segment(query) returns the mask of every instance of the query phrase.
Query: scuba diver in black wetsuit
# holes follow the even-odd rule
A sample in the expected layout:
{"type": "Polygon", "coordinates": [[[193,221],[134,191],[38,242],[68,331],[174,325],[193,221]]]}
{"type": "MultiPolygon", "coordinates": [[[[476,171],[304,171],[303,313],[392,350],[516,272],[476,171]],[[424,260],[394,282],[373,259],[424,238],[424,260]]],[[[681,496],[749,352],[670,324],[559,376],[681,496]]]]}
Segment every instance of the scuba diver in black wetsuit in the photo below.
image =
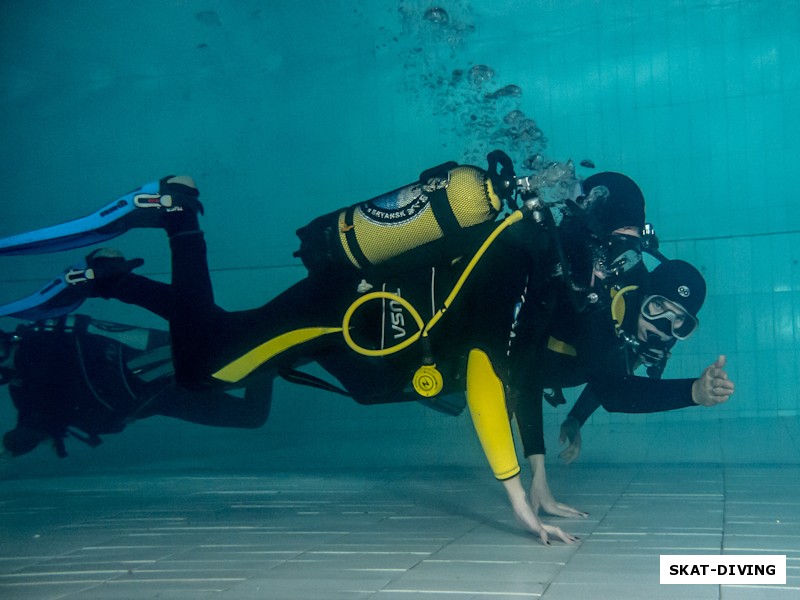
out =
{"type": "MultiPolygon", "coordinates": [[[[187,386],[231,385],[266,367],[278,371],[314,360],[336,377],[358,401],[366,404],[408,399],[408,382],[413,379],[420,394],[442,387],[437,368],[444,371],[444,392],[466,388],[470,414],[495,476],[504,482],[516,517],[545,543],[551,534],[569,543],[575,538],[540,522],[519,483],[519,468],[513,446],[506,403],[506,386],[514,382],[514,369],[534,368],[540,342],[560,301],[581,304],[585,291],[571,280],[568,262],[548,222],[551,212],[524,195],[523,211],[514,213],[500,225],[479,220],[468,227],[475,239],[461,239],[458,254],[443,253],[435,260],[426,254],[420,268],[364,269],[363,258],[371,259],[364,237],[363,217],[346,210],[333,217],[333,226],[311,227],[306,233],[327,243],[340,238],[339,252],[361,269],[332,268],[312,269],[306,278],[259,309],[229,313],[214,304],[205,256],[205,242],[199,229],[197,191],[189,178],[166,178],[147,193],[150,221],[140,218],[135,226],[163,227],[169,235],[173,262],[172,285],[158,284],[131,273],[128,262],[87,265],[83,282],[92,287],[92,294],[148,306],[170,321],[177,379],[187,386]],[[383,274],[390,273],[399,283],[387,284],[383,274]],[[413,335],[408,325],[416,319],[419,329],[413,335]],[[163,285],[158,294],[141,291],[163,285]],[[475,243],[492,230],[492,235],[482,244],[475,243]],[[514,339],[525,330],[524,345],[514,339]],[[358,253],[351,243],[355,229],[358,253]],[[470,244],[478,249],[471,260],[470,244]]],[[[420,221],[431,216],[425,209],[447,194],[476,188],[497,213],[504,188],[524,186],[524,181],[450,168],[443,177],[423,179],[408,192],[411,201],[400,206],[420,221]]],[[[630,236],[613,244],[595,244],[595,250],[608,254],[595,264],[609,264],[609,273],[625,272],[638,251],[630,236]],[[610,247],[625,248],[619,255],[609,255],[610,247]]],[[[563,505],[534,498],[535,507],[560,515],[583,514],[563,505]]],[[[30,244],[40,248],[47,235],[0,244],[0,249],[30,244]]],[[[367,206],[363,212],[379,220],[394,216],[386,209],[367,206]]],[[[463,227],[461,214],[454,210],[450,220],[463,227]]],[[[406,267],[419,255],[408,251],[406,267]]],[[[327,249],[319,254],[327,261],[331,254],[327,249]]],[[[134,192],[134,204],[143,200],[134,192]]]]}
{"type": "MultiPolygon", "coordinates": [[[[544,389],[554,388],[554,398],[562,397],[561,388],[588,384],[578,410],[591,398],[619,412],[656,412],[702,404],[707,406],[726,401],[733,392],[733,386],[723,369],[724,356],[706,369],[699,379],[664,381],[631,376],[638,363],[648,364],[650,377],[660,376],[676,338],[673,331],[663,333],[654,324],[683,322],[696,325],[696,316],[705,296],[705,282],[695,268],[682,261],[670,261],[659,252],[654,232],[644,224],[644,197],[636,184],[624,175],[613,173],[599,173],[583,181],[584,198],[578,200],[590,207],[582,219],[571,221],[568,214],[561,223],[560,234],[574,268],[592,270],[577,276],[591,281],[590,305],[576,308],[574,303],[561,299],[547,321],[537,315],[537,302],[527,302],[530,315],[516,326],[514,343],[518,346],[508,384],[508,398],[518,426],[525,456],[529,458],[534,477],[529,496],[550,514],[562,514],[560,505],[552,497],[547,484],[543,459],[545,451],[541,397],[544,389]],[[640,245],[663,262],[649,275],[638,252],[640,245]],[[651,296],[663,296],[670,309],[661,311],[658,318],[651,296]],[[637,317],[645,306],[653,308],[650,320],[637,317]],[[606,251],[593,257],[586,255],[600,246],[606,251]],[[678,297],[684,306],[672,304],[666,299],[678,297]],[[588,246],[580,241],[593,238],[598,242],[588,246]],[[614,263],[608,263],[606,256],[618,256],[614,263]],[[544,335],[537,324],[547,322],[544,335]]],[[[572,442],[576,437],[569,421],[562,430],[562,436],[572,442]]],[[[515,494],[518,498],[525,493],[516,485],[515,494]]]]}
{"type": "Polygon", "coordinates": [[[697,379],[672,380],[649,390],[632,382],[620,385],[620,379],[628,381],[638,367],[645,367],[650,378],[660,378],[675,342],[688,338],[698,327],[697,314],[704,301],[706,288],[703,278],[693,266],[680,260],[668,260],[658,265],[641,286],[621,291],[619,299],[615,300],[614,332],[591,330],[591,334],[575,342],[576,357],[552,354],[557,357],[548,368],[551,373],[567,371],[582,373],[588,384],[582,391],[561,427],[560,441],[569,445],[559,455],[568,463],[578,458],[582,442],[580,429],[592,413],[601,406],[610,412],[633,413],[661,412],[700,405],[710,407],[726,401],[734,390],[730,381],[716,389],[702,389],[716,373],[724,368],[726,358],[722,355],[697,379]],[[608,345],[616,337],[616,344],[608,345]],[[593,352],[589,348],[602,349],[593,352]]]}
{"type": "MultiPolygon", "coordinates": [[[[723,378],[725,358],[721,356],[698,379],[692,378],[658,381],[677,340],[686,340],[698,326],[697,314],[704,300],[706,288],[703,278],[693,266],[681,260],[666,260],[655,268],[641,285],[621,289],[614,297],[610,319],[585,319],[585,314],[568,321],[555,319],[554,323],[563,325],[551,330],[546,349],[541,356],[541,369],[521,385],[527,391],[543,387],[561,388],[587,384],[561,427],[561,441],[570,443],[560,456],[571,463],[581,451],[580,427],[600,405],[610,412],[635,413],[661,412],[700,405],[712,406],[726,401],[733,392],[733,383],[727,380],[718,382],[716,389],[703,389],[710,378],[723,378]],[[633,376],[639,366],[646,367],[649,378],[633,376]]],[[[522,413],[530,408],[529,403],[520,403],[517,415],[526,455],[539,453],[542,443],[537,432],[522,426],[532,420],[522,413]]],[[[563,395],[555,394],[548,399],[555,405],[564,403],[563,395]]]]}
{"type": "Polygon", "coordinates": [[[221,427],[258,428],[266,422],[270,410],[272,386],[272,378],[259,378],[249,383],[241,396],[222,390],[190,392],[176,384],[172,366],[169,335],[163,331],[94,320],[84,315],[68,315],[54,319],[18,326],[13,333],[0,332],[0,383],[8,385],[11,398],[18,413],[16,427],[4,434],[1,455],[15,457],[28,453],[43,442],[50,441],[58,457],[67,457],[65,438],[71,437],[96,448],[101,442],[101,435],[121,432],[132,422],[154,416],[167,416],[199,424],[221,427]]]}

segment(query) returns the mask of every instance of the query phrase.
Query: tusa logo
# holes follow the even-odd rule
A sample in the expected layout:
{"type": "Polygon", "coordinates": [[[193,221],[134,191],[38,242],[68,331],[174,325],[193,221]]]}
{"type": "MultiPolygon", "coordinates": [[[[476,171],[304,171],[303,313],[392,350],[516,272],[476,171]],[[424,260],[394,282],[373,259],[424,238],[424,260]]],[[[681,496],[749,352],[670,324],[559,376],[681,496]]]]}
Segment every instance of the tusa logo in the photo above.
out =
{"type": "MultiPolygon", "coordinates": [[[[391,300],[389,303],[390,317],[391,326],[393,338],[396,339],[402,338],[406,336],[405,320],[402,306],[396,300],[391,300]]],[[[400,288],[398,288],[395,293],[398,296],[402,297],[400,288]]]]}

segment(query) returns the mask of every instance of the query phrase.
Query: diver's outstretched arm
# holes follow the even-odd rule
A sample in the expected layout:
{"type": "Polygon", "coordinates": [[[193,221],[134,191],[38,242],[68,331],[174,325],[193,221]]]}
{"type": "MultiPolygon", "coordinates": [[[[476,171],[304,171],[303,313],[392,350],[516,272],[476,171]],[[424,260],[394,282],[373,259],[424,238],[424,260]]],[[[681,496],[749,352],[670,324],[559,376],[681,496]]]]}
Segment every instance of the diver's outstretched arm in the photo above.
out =
{"type": "Polygon", "coordinates": [[[580,512],[555,502],[549,493],[544,468],[544,454],[535,455],[534,489],[530,502],[520,481],[520,469],[516,454],[507,410],[503,383],[497,376],[487,354],[480,349],[473,349],[469,355],[467,370],[467,402],[478,437],[496,478],[502,482],[511,503],[514,516],[525,529],[538,536],[543,544],[549,544],[549,536],[553,535],[568,544],[575,543],[576,539],[559,528],[543,524],[536,515],[540,506],[548,512],[562,516],[580,516],[580,512]]]}

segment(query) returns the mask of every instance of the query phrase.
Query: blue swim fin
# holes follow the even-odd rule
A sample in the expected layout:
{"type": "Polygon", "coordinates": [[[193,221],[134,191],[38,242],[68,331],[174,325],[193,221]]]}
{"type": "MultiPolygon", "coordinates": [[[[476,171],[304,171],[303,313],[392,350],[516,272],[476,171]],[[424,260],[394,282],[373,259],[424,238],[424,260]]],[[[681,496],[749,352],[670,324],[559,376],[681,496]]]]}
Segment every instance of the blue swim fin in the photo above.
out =
{"type": "Polygon", "coordinates": [[[17,255],[49,253],[97,244],[120,235],[131,228],[160,227],[159,208],[164,208],[159,191],[160,182],[156,181],[146,184],[108,204],[89,216],[53,226],[0,239],[0,255],[17,255]]]}
{"type": "Polygon", "coordinates": [[[68,269],[57,278],[46,285],[39,291],[25,298],[0,306],[0,317],[13,317],[33,321],[54,318],[74,311],[88,298],[92,290],[92,286],[87,284],[95,275],[85,262],[68,269]]]}

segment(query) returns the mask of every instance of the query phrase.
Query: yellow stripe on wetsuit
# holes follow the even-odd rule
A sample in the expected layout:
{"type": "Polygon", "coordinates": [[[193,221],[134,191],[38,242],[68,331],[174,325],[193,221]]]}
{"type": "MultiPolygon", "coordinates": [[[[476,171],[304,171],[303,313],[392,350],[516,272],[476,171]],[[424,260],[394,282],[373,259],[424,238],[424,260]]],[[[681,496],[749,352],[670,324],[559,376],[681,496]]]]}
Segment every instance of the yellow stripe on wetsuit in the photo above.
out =
{"type": "Polygon", "coordinates": [[[509,418],[507,410],[503,383],[497,376],[486,353],[474,348],[469,355],[467,370],[467,402],[479,440],[496,478],[500,480],[510,479],[520,473],[520,468],[515,451],[509,418]]]}
{"type": "Polygon", "coordinates": [[[342,327],[312,327],[294,330],[280,335],[261,344],[216,372],[212,376],[217,379],[227,382],[238,382],[263,364],[279,354],[293,347],[330,333],[342,333],[342,327]]]}

